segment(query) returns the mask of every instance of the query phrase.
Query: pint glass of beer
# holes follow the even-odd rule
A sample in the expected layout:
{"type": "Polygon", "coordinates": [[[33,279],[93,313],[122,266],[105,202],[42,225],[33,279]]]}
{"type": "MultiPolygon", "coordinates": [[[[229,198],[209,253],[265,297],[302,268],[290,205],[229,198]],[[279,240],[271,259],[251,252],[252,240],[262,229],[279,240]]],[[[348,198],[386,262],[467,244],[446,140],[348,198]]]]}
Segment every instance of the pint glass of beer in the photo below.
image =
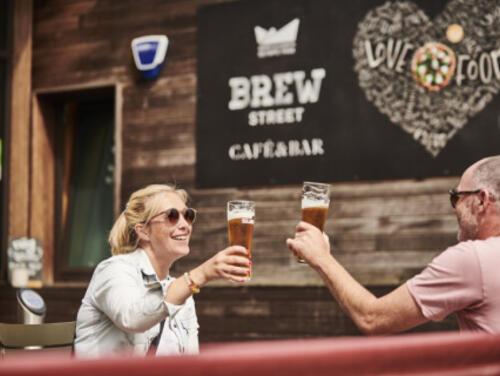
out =
{"type": "MultiPolygon", "coordinates": [[[[251,260],[252,254],[252,241],[254,228],[255,210],[255,205],[253,201],[233,200],[235,201],[229,201],[227,205],[228,231],[228,237],[230,246],[237,245],[245,247],[248,253],[248,256],[251,260]]],[[[250,275],[248,279],[250,279],[250,275]]]]}
{"type": "MultiPolygon", "coordinates": [[[[330,200],[329,195],[329,185],[327,184],[312,182],[303,182],[302,203],[301,202],[302,211],[302,220],[315,226],[323,232],[328,212],[330,200]]],[[[297,258],[297,261],[301,263],[305,263],[305,259],[297,258]]]]}

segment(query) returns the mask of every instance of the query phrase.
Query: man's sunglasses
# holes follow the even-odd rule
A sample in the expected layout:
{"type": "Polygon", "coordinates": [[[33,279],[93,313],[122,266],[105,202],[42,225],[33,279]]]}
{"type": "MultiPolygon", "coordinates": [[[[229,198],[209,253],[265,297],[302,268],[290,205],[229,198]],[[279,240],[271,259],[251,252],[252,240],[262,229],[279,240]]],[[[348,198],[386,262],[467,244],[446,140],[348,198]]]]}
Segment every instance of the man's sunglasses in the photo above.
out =
{"type": "Polygon", "coordinates": [[[451,189],[450,191],[449,189],[450,201],[452,207],[455,208],[461,195],[467,195],[476,194],[482,191],[480,189],[468,191],[459,191],[455,189],[451,189]]]}
{"type": "Polygon", "coordinates": [[[177,224],[181,214],[182,214],[187,223],[191,225],[195,222],[196,216],[196,210],[192,208],[187,208],[182,211],[180,211],[174,208],[172,208],[161,212],[152,217],[148,222],[149,224],[155,218],[161,216],[166,220],[172,225],[177,224]]]}

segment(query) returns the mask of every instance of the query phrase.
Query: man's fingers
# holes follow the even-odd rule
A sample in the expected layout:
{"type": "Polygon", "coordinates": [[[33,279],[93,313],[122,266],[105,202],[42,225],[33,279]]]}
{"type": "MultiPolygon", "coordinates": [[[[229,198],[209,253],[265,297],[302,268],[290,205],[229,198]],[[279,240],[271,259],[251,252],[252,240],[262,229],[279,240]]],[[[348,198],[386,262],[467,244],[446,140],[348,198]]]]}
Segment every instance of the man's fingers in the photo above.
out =
{"type": "Polygon", "coordinates": [[[287,239],[287,245],[289,249],[294,255],[297,258],[299,258],[299,254],[297,250],[298,248],[297,241],[293,239],[287,239]]]}
{"type": "Polygon", "coordinates": [[[286,242],[289,249],[291,251],[295,254],[296,254],[298,246],[298,244],[297,240],[288,238],[286,242]]]}
{"type": "Polygon", "coordinates": [[[303,238],[308,236],[308,232],[307,231],[303,231],[301,232],[297,232],[295,235],[295,239],[303,239],[303,238]]]}
{"type": "Polygon", "coordinates": [[[317,228],[313,225],[303,221],[301,221],[296,227],[296,231],[299,232],[305,231],[317,228]]]}

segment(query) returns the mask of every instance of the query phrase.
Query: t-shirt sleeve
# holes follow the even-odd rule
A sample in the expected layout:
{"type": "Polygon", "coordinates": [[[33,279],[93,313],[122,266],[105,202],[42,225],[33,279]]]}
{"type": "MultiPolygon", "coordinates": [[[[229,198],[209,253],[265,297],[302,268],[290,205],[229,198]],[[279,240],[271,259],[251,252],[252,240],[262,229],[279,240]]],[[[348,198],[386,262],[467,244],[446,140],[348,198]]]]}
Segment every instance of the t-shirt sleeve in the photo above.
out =
{"type": "Polygon", "coordinates": [[[480,265],[471,242],[465,242],[449,248],[438,256],[419,274],[407,281],[408,290],[426,318],[433,321],[440,321],[450,314],[469,306],[481,300],[482,292],[482,281],[480,265]]]}

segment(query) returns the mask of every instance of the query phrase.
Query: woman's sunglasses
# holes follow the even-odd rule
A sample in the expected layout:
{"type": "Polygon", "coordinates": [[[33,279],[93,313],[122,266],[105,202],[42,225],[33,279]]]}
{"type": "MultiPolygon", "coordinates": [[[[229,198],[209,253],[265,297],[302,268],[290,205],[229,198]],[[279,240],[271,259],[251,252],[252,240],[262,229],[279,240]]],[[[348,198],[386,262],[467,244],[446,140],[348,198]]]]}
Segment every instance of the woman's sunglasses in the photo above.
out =
{"type": "Polygon", "coordinates": [[[187,223],[191,225],[195,222],[196,216],[196,210],[192,208],[187,208],[182,211],[180,211],[174,208],[169,209],[157,214],[151,218],[148,222],[149,224],[155,218],[160,216],[164,216],[164,219],[168,221],[171,225],[177,224],[181,214],[182,214],[187,223]]]}

